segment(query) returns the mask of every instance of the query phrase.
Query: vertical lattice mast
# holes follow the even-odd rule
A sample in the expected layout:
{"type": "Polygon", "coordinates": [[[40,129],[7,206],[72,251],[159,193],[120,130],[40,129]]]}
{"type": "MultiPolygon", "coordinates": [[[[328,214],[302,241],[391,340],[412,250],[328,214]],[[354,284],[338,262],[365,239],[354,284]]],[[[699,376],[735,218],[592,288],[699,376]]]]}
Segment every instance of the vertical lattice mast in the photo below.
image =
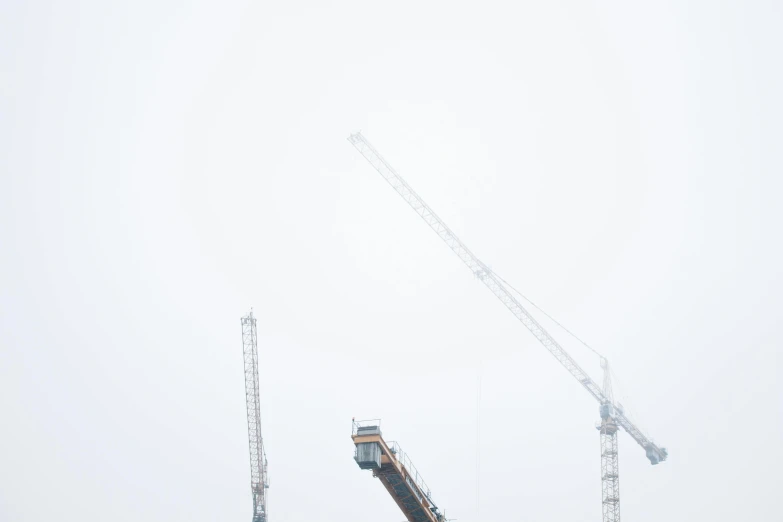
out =
{"type": "Polygon", "coordinates": [[[605,399],[600,408],[601,422],[599,426],[601,451],[602,517],[602,522],[620,522],[619,472],[618,445],[617,435],[618,425],[614,417],[615,409],[614,409],[610,370],[608,361],[601,356],[601,366],[604,372],[603,387],[602,391],[605,399]]]}
{"type": "Polygon", "coordinates": [[[603,522],[620,522],[619,481],[619,474],[617,426],[611,418],[602,419],[600,430],[601,458],[602,488],[602,508],[603,522]]]}
{"type": "Polygon", "coordinates": [[[266,490],[268,486],[267,475],[267,464],[261,429],[259,395],[259,383],[257,337],[256,320],[251,312],[245,317],[241,318],[244,362],[245,383],[251,472],[251,488],[253,500],[253,515],[252,522],[267,522],[267,511],[266,490]]]}

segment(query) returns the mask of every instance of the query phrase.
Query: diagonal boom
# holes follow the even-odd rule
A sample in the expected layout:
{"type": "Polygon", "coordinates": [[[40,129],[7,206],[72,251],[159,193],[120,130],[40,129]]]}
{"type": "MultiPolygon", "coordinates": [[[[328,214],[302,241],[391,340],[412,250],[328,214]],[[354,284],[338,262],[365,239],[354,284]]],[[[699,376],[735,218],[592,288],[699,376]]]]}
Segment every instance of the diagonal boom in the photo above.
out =
{"type": "MultiPolygon", "coordinates": [[[[603,404],[611,401],[603,395],[601,388],[529,313],[490,269],[474,255],[366,139],[360,132],[350,135],[348,140],[390,185],[435,232],[463,262],[484,284],[593,397],[603,404]]],[[[645,450],[653,465],[666,458],[666,450],[656,446],[647,438],[621,413],[617,415],[619,423],[645,450]]]]}

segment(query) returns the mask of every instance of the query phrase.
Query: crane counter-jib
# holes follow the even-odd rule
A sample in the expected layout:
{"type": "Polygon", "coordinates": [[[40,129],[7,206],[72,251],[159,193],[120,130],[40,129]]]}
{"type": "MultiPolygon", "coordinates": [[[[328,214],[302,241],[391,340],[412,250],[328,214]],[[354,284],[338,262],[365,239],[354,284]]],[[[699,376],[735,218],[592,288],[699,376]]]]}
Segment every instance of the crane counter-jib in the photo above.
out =
{"type": "Polygon", "coordinates": [[[386,442],[383,438],[378,421],[353,422],[352,438],[355,445],[354,459],[361,469],[371,469],[375,477],[379,479],[405,516],[409,522],[445,522],[445,516],[433,502],[430,490],[408,457],[396,442],[386,442]]]}

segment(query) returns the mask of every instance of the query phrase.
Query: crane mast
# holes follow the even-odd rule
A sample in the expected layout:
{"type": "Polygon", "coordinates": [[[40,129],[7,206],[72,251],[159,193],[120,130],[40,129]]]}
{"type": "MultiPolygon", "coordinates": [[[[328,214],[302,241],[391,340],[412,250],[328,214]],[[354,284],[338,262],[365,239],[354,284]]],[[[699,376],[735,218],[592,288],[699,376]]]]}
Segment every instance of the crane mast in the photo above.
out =
{"type": "Polygon", "coordinates": [[[618,427],[613,415],[614,411],[609,364],[605,357],[601,357],[601,366],[604,372],[603,385],[603,393],[606,401],[600,405],[601,422],[598,427],[600,434],[602,494],[602,510],[603,522],[620,522],[619,487],[619,460],[617,434],[618,427]]]}
{"type": "Polygon", "coordinates": [[[619,488],[616,433],[619,426],[626,430],[635,441],[645,449],[646,455],[653,465],[667,458],[666,450],[657,446],[648,438],[626,417],[621,408],[614,404],[611,394],[607,364],[603,388],[599,386],[521,304],[497,275],[476,257],[366,139],[360,132],[349,136],[348,140],[389,184],[448,246],[483,284],[488,288],[580,384],[600,403],[602,422],[600,428],[602,453],[602,485],[604,492],[604,522],[619,522],[619,488]]]}
{"type": "Polygon", "coordinates": [[[261,430],[259,381],[256,319],[251,311],[247,316],[241,318],[244,362],[245,384],[248,426],[251,478],[251,490],[253,501],[253,515],[252,522],[267,522],[267,502],[266,487],[268,489],[267,462],[261,430]]]}

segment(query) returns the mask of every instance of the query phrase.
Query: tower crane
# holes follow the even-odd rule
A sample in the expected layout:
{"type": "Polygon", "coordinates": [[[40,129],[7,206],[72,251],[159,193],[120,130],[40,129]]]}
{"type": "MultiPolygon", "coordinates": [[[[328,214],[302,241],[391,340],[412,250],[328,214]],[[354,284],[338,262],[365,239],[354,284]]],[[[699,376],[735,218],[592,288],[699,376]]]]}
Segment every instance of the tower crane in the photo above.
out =
{"type": "Polygon", "coordinates": [[[629,420],[621,406],[615,403],[612,396],[608,362],[602,356],[601,365],[604,371],[603,386],[599,386],[558,343],[512,294],[510,286],[472,253],[464,244],[364,137],[360,132],[349,136],[348,140],[389,184],[449,247],[472,272],[511,312],[556,359],[599,403],[601,422],[598,428],[600,434],[602,481],[602,506],[603,522],[620,522],[617,431],[621,427],[644,449],[647,457],[653,465],[665,460],[668,454],[666,449],[657,445],[629,420]]]}
{"type": "Polygon", "coordinates": [[[380,428],[380,420],[352,421],[352,438],[355,445],[355,460],[361,469],[371,469],[374,477],[379,479],[405,516],[408,522],[446,522],[445,513],[442,513],[434,502],[429,488],[408,456],[396,442],[384,440],[380,428]]]}
{"type": "Polygon", "coordinates": [[[261,430],[258,360],[256,319],[251,311],[247,316],[241,318],[246,396],[251,474],[251,492],[253,500],[253,513],[252,522],[267,522],[268,518],[266,490],[269,486],[267,474],[267,462],[261,430]]]}

